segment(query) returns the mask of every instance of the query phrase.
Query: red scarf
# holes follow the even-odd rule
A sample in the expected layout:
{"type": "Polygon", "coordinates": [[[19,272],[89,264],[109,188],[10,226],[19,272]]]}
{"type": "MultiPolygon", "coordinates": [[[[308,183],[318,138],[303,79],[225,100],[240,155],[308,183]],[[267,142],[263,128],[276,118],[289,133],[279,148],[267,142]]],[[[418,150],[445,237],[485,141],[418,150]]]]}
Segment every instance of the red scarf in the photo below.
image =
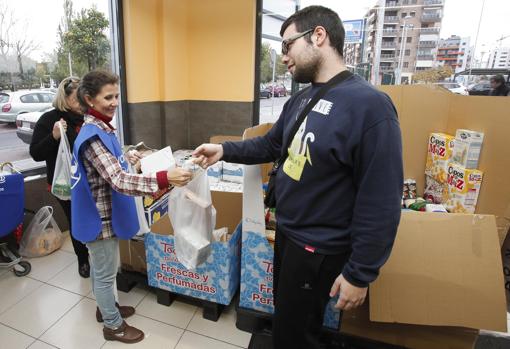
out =
{"type": "Polygon", "coordinates": [[[115,130],[115,129],[110,123],[112,120],[112,118],[105,115],[95,110],[96,109],[89,108],[87,112],[87,114],[88,114],[104,122],[111,130],[115,130]]]}

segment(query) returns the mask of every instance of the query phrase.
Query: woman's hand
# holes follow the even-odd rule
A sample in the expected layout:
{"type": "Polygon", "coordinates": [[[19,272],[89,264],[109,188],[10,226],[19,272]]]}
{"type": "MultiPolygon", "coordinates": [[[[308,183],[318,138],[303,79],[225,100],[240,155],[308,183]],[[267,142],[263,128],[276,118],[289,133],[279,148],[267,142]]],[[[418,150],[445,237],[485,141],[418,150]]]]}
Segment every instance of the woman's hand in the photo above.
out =
{"type": "Polygon", "coordinates": [[[136,165],[138,162],[142,157],[142,155],[136,150],[131,150],[126,153],[126,158],[131,165],[136,165]]]}
{"type": "Polygon", "coordinates": [[[55,140],[59,140],[61,137],[61,135],[59,123],[63,125],[62,126],[65,132],[67,129],[67,124],[66,122],[62,117],[59,121],[55,122],[53,127],[52,134],[52,135],[55,140]]]}
{"type": "Polygon", "coordinates": [[[190,171],[183,169],[179,167],[177,167],[167,171],[167,177],[170,184],[174,186],[179,187],[186,185],[190,181],[192,177],[192,173],[190,171]]]}

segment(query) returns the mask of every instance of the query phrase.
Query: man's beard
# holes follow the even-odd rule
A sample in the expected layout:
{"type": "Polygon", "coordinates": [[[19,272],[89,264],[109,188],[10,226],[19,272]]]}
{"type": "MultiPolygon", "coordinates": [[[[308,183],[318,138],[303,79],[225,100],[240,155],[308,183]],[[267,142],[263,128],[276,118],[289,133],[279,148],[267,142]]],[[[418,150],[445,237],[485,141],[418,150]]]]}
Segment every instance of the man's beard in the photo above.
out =
{"type": "Polygon", "coordinates": [[[293,76],[294,81],[298,83],[309,83],[314,81],[316,77],[320,67],[322,60],[319,54],[315,52],[308,58],[307,62],[302,64],[301,66],[295,65],[295,70],[293,76]]]}

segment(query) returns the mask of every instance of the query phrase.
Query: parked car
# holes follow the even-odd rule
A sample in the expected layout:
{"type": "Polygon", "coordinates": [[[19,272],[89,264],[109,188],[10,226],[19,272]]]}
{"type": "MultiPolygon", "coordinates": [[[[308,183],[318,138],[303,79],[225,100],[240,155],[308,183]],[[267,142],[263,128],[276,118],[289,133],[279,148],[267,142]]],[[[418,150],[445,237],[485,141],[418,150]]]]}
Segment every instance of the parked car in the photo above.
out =
{"type": "Polygon", "coordinates": [[[286,88],[283,84],[278,84],[280,85],[275,85],[271,87],[272,91],[274,96],[277,97],[287,96],[288,92],[286,88]]]}
{"type": "Polygon", "coordinates": [[[21,91],[9,92],[0,92],[0,122],[10,123],[14,124],[18,115],[29,112],[38,111],[44,108],[51,106],[55,93],[45,90],[19,90],[21,91]]]}
{"type": "Polygon", "coordinates": [[[273,94],[272,95],[272,90],[271,88],[266,86],[262,84],[260,86],[259,94],[259,98],[271,98],[273,94]]]}
{"type": "Polygon", "coordinates": [[[51,107],[46,107],[38,111],[23,113],[18,115],[16,121],[17,130],[16,131],[17,136],[26,144],[30,144],[31,142],[35,125],[41,116],[48,111],[52,110],[54,108],[50,106],[51,107]]]}
{"type": "Polygon", "coordinates": [[[469,93],[469,95],[489,95],[489,93],[491,89],[490,83],[489,81],[485,81],[473,85],[468,91],[469,93]]]}
{"type": "Polygon", "coordinates": [[[462,95],[469,95],[467,88],[461,84],[456,82],[437,82],[439,83],[435,83],[435,84],[444,88],[447,89],[453,93],[459,94],[462,95]]]}

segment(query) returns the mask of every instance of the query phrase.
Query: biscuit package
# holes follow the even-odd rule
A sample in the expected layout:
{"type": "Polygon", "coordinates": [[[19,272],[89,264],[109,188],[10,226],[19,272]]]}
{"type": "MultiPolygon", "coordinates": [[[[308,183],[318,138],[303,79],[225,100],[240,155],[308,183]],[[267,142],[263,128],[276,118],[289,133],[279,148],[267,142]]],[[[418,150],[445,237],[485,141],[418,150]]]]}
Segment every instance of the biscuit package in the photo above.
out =
{"type": "Polygon", "coordinates": [[[474,213],[481,187],[483,176],[483,172],[476,169],[468,169],[456,163],[450,163],[448,167],[447,185],[448,191],[448,198],[444,204],[447,210],[452,213],[474,213]]]}
{"type": "Polygon", "coordinates": [[[425,170],[425,174],[440,183],[446,183],[448,165],[453,155],[454,143],[455,137],[444,133],[431,133],[428,140],[427,157],[425,170]]]}

